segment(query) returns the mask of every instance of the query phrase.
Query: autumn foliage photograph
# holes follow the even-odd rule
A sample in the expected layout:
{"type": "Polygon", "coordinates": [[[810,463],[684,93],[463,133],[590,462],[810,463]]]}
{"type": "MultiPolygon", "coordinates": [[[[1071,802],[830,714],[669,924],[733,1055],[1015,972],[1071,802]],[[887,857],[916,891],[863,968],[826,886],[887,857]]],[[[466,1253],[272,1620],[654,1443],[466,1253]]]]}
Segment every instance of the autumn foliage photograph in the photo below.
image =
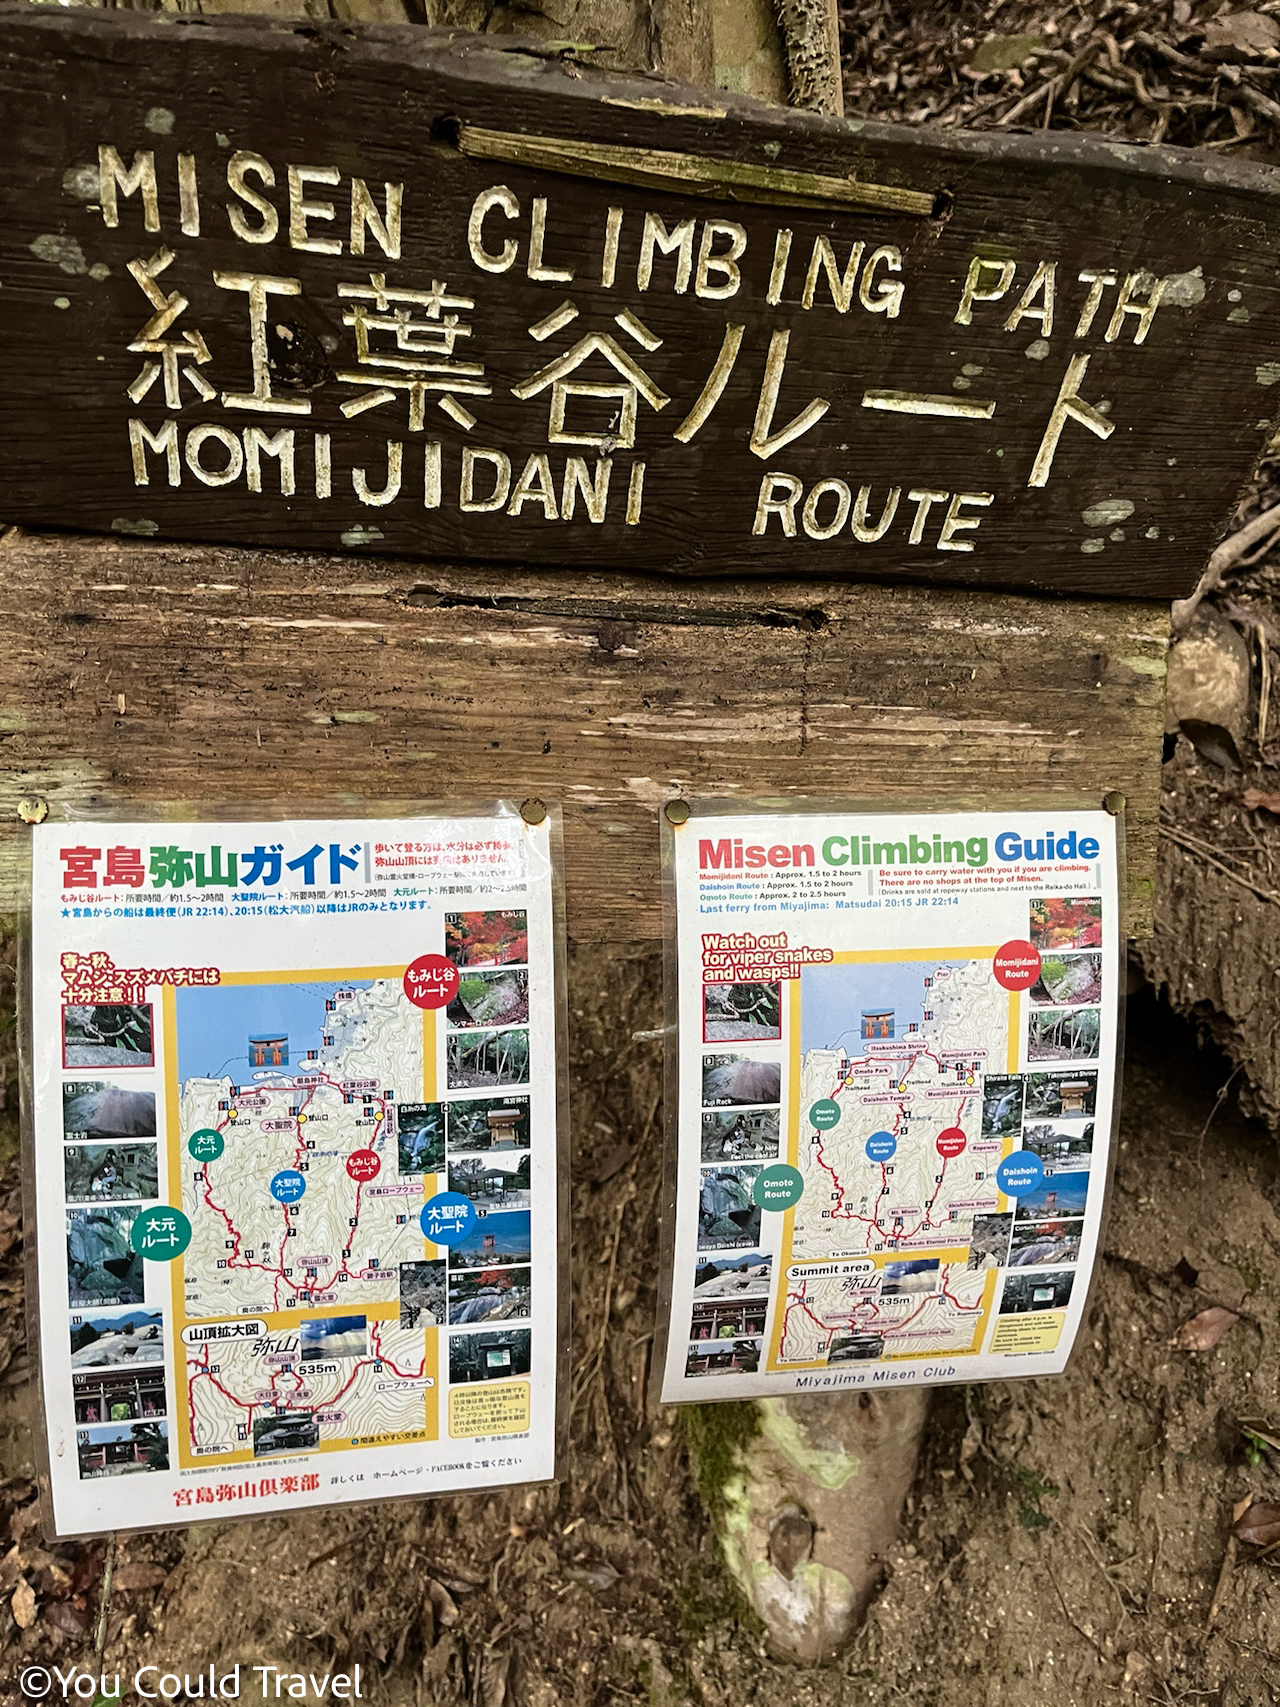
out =
{"type": "Polygon", "coordinates": [[[478,967],[523,964],[528,960],[527,916],[523,908],[446,914],[446,956],[458,966],[478,967]]]}
{"type": "Polygon", "coordinates": [[[1062,897],[1033,898],[1030,904],[1030,940],[1038,949],[1095,948],[1102,946],[1101,902],[1097,899],[1078,899],[1062,897]]]}

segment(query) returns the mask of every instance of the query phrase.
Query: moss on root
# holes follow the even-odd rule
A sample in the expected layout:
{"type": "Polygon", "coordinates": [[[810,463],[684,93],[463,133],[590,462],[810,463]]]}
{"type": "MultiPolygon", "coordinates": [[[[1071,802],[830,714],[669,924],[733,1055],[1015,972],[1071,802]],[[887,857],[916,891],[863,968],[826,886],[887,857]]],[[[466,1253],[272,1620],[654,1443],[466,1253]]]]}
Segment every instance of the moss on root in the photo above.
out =
{"type": "Polygon", "coordinates": [[[732,1624],[748,1630],[756,1640],[764,1639],[764,1627],[753,1610],[744,1575],[743,1539],[748,1525],[747,1483],[743,1468],[743,1458],[760,1430],[760,1411],[753,1402],[688,1405],[680,1408],[679,1416],[699,1492],[715,1534],[714,1552],[704,1556],[682,1585],[677,1617],[682,1630],[692,1640],[701,1640],[710,1629],[732,1624]],[[713,1558],[716,1568],[706,1568],[713,1558]]]}
{"type": "Polygon", "coordinates": [[[726,1507],[726,1489],[739,1475],[742,1455],[761,1429],[760,1413],[755,1403],[726,1403],[689,1405],[682,1408],[680,1415],[698,1488],[714,1522],[720,1519],[726,1507]]]}

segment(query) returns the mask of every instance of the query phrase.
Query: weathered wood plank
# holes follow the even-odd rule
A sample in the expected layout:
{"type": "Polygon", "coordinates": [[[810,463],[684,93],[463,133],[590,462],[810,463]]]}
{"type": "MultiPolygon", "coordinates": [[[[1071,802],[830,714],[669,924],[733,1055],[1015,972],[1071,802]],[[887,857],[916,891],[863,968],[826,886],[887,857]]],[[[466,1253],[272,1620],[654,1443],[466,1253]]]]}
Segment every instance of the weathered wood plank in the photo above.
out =
{"type": "Polygon", "coordinates": [[[766,108],[733,96],[608,73],[546,45],[389,27],[20,8],[0,13],[0,109],[11,141],[0,191],[0,252],[7,305],[0,326],[0,471],[12,520],[175,537],[480,561],[631,568],[687,575],[822,574],[1154,597],[1188,591],[1269,428],[1280,298],[1273,262],[1280,190],[1276,171],[1077,136],[921,131],[766,108]],[[576,150],[660,151],[775,180],[783,202],[803,180],[845,180],[911,194],[937,214],[740,203],[729,180],[709,199],[672,184],[591,181],[518,162],[519,144],[537,136],[576,150]],[[500,132],[513,139],[503,160],[470,158],[458,138],[500,132]]]}
{"type": "Polygon", "coordinates": [[[0,907],[20,903],[26,842],[16,803],[34,794],[58,811],[109,808],[164,815],[187,805],[328,798],[362,807],[379,799],[547,793],[565,801],[569,922],[576,938],[634,940],[660,934],[656,809],[676,794],[864,795],[900,804],[940,796],[984,802],[1003,793],[1127,794],[1132,928],[1150,930],[1166,614],[1163,608],[798,581],[684,585],[655,577],[541,573],[522,576],[381,561],[357,580],[343,558],[13,534],[0,552],[0,907]]]}

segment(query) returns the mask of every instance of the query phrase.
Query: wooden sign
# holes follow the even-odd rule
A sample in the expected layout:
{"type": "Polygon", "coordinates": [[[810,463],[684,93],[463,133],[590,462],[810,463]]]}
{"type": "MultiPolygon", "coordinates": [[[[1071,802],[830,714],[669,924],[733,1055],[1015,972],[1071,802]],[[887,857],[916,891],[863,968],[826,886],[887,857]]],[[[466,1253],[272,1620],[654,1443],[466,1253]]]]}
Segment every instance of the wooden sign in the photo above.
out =
{"type": "Polygon", "coordinates": [[[0,461],[6,521],[151,537],[709,575],[789,572],[1164,597],[1189,591],[1277,417],[1280,369],[1274,260],[1280,181],[1273,170],[1097,139],[934,133],[785,112],[608,73],[505,41],[435,32],[22,9],[0,17],[0,108],[8,141],[0,191],[0,461]]]}

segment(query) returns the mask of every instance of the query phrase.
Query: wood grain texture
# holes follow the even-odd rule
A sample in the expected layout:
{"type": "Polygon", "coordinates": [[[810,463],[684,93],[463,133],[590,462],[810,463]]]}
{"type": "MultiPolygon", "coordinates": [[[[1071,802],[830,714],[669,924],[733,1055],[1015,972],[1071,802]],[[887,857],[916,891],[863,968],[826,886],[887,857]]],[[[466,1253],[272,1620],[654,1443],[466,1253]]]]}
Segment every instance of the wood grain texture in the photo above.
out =
{"type": "Polygon", "coordinates": [[[1267,433],[1280,311],[1274,256],[1280,177],[1271,170],[1053,132],[1037,137],[920,131],[760,107],[731,96],[608,73],[550,46],[424,30],[34,9],[0,15],[0,110],[12,141],[0,196],[0,255],[7,308],[0,327],[0,471],[12,520],[153,535],[523,565],[612,566],[684,575],[807,574],[1156,597],[1189,590],[1267,433]],[[452,142],[459,126],[691,155],[927,192],[948,218],[747,206],[467,158],[452,142]],[[388,372],[357,364],[348,292],[378,273],[392,291],[442,282],[467,300],[465,356],[481,365],[480,391],[458,392],[473,426],[441,412],[430,388],[416,424],[404,391],[367,402],[388,372]],[[170,404],[158,380],[132,398],[149,360],[141,330],[172,291],[188,306],[150,341],[200,334],[210,351],[170,404]],[[382,201],[385,182],[405,183],[403,255],[346,253],[355,179],[382,201]],[[141,193],[120,194],[118,227],[96,212],[98,145],[155,160],[160,229],[144,231],[141,193]],[[228,161],[255,150],[268,162],[280,231],[260,244],[233,232],[228,161]],[[250,391],[249,298],[247,276],[298,281],[298,295],[272,295],[263,331],[270,386],[298,412],[265,413],[241,401],[250,391]],[[336,212],[308,229],[343,253],[304,252],[289,237],[287,167],[330,168],[339,182],[304,191],[336,212]],[[632,425],[618,396],[569,395],[566,426],[554,416],[561,379],[618,386],[617,361],[586,344],[602,334],[649,376],[632,425]],[[486,215],[486,253],[514,243],[511,270],[485,270],[466,238],[477,195],[503,183],[520,208],[486,215]],[[709,219],[723,224],[709,254],[745,233],[731,295],[698,294],[697,270],[709,219]],[[570,455],[610,487],[599,522],[581,495],[569,521],[570,455]],[[646,215],[670,231],[691,219],[684,255],[657,252],[644,289],[646,215]],[[181,456],[142,449],[139,487],[129,422],[177,435],[181,456]],[[201,234],[179,227],[180,155],[199,186],[201,234]],[[251,439],[280,430],[295,461],[296,489],[282,491],[282,462],[251,439]],[[1054,326],[1037,319],[1039,263],[1058,266],[1054,326]],[[607,208],[623,210],[615,283],[603,282],[607,208]],[[792,233],[782,300],[769,303],[779,229],[792,233]],[[989,263],[966,325],[963,285],[975,258],[989,263]],[[1156,278],[1167,284],[1140,346],[1140,306],[1156,278]],[[498,452],[510,469],[485,461],[468,487],[465,452],[498,452]],[[326,498],[318,433],[331,438],[332,494],[326,498]],[[1043,466],[1056,406],[1069,404],[1054,452],[1043,466]],[[534,210],[545,201],[543,262],[535,261],[534,210]],[[577,317],[533,337],[568,298],[577,317]],[[433,498],[429,443],[440,446],[441,498],[433,498]],[[879,538],[868,537],[894,490],[899,504],[879,538]],[[1112,277],[1089,312],[1091,269],[1112,277]],[[642,463],[643,509],[627,521],[642,463]]]}
{"type": "Polygon", "coordinates": [[[186,806],[323,797],[356,810],[375,800],[546,794],[564,801],[570,933],[581,940],[646,940],[661,932],[656,811],[674,795],[865,796],[906,805],[936,798],[980,805],[1014,794],[1127,794],[1131,929],[1150,930],[1166,617],[1163,608],[797,581],[686,586],[655,577],[474,571],[394,562],[357,566],[339,558],[14,534],[0,550],[0,827],[0,908],[21,904],[26,847],[17,801],[43,795],[54,812],[94,809],[180,815],[186,806]]]}
{"type": "Polygon", "coordinates": [[[784,52],[773,0],[709,0],[714,75],[709,81],[717,88],[780,105],[786,105],[790,93],[784,52]]]}

